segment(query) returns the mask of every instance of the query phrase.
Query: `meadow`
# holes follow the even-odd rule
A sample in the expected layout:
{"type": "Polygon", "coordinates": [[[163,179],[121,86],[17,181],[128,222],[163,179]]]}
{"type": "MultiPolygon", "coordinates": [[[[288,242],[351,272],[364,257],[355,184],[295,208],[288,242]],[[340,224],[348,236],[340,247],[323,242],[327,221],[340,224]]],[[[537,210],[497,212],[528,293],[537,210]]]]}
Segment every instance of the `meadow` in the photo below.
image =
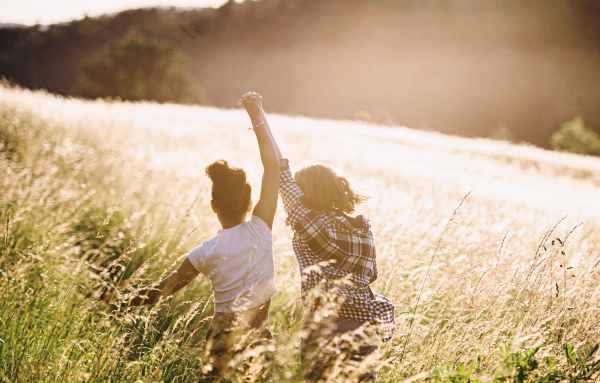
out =
{"type": "MultiPolygon", "coordinates": [[[[179,382],[197,381],[202,357],[203,340],[212,314],[210,281],[202,276],[176,295],[153,306],[114,310],[97,299],[103,286],[112,282],[125,293],[163,277],[175,269],[189,251],[221,228],[210,208],[210,189],[203,168],[220,157],[248,170],[256,202],[262,173],[257,145],[244,110],[61,98],[42,91],[29,91],[2,84],[0,91],[0,357],[0,381],[179,382]]],[[[571,367],[563,351],[563,343],[582,351],[600,341],[600,292],[598,284],[600,264],[600,160],[486,139],[467,139],[401,127],[386,127],[357,122],[320,120],[269,114],[271,127],[293,169],[306,161],[325,162],[345,171],[371,198],[358,211],[371,219],[377,243],[379,276],[372,289],[390,298],[395,305],[397,326],[394,339],[381,349],[379,382],[435,380],[458,382],[461,366],[473,366],[472,379],[514,381],[517,368],[506,363],[507,355],[542,345],[535,357],[552,357],[555,364],[546,368],[567,372],[571,367]]],[[[299,382],[300,276],[280,203],[273,229],[278,292],[273,299],[269,318],[276,345],[274,382],[299,382]]]]}

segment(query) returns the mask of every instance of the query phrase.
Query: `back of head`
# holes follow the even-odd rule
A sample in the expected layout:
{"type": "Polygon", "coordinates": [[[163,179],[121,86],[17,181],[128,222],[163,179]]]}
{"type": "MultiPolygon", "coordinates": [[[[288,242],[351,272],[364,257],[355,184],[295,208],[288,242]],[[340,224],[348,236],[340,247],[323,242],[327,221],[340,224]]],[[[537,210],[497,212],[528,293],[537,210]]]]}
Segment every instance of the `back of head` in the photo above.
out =
{"type": "Polygon", "coordinates": [[[227,161],[220,159],[206,167],[206,175],[212,180],[212,200],[216,209],[224,218],[231,219],[238,218],[248,212],[251,201],[251,187],[247,180],[247,174],[243,169],[230,166],[227,161]]]}
{"type": "Polygon", "coordinates": [[[337,174],[334,169],[328,166],[320,164],[314,164],[303,167],[296,172],[295,177],[295,182],[303,192],[302,202],[307,208],[318,211],[331,211],[338,210],[348,214],[353,212],[356,206],[366,201],[369,197],[360,193],[356,190],[352,188],[346,177],[337,174]]]}

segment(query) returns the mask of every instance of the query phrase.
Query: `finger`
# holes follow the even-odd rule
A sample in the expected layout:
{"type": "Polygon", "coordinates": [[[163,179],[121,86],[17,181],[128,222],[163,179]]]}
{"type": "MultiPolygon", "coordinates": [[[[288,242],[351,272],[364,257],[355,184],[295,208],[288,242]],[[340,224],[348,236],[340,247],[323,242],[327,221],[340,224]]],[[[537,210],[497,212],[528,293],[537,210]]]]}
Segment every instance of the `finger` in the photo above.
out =
{"type": "Polygon", "coordinates": [[[244,102],[248,95],[248,93],[246,93],[242,95],[239,100],[237,104],[237,105],[241,105],[244,102]]]}
{"type": "Polygon", "coordinates": [[[243,97],[248,98],[255,99],[253,98],[259,97],[261,96],[257,93],[252,91],[251,92],[247,92],[243,97]]]}

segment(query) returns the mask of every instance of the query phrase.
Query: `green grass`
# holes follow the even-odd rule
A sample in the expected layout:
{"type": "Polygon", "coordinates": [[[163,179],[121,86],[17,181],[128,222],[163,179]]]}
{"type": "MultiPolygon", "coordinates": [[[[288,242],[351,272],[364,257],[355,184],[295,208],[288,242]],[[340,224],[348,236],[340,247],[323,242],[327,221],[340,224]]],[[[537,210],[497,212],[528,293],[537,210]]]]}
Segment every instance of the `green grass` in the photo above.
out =
{"type": "MultiPolygon", "coordinates": [[[[212,312],[210,282],[202,276],[173,297],[151,307],[112,310],[97,299],[102,286],[112,281],[124,293],[157,280],[174,269],[194,246],[213,236],[220,227],[209,206],[210,195],[203,168],[220,157],[248,170],[256,202],[262,171],[257,147],[243,111],[169,105],[75,100],[4,86],[0,90],[0,377],[1,381],[195,382],[202,359],[203,342],[212,312]]],[[[358,211],[370,217],[377,241],[379,277],[372,287],[396,304],[397,325],[395,338],[381,350],[379,382],[393,382],[415,377],[424,379],[443,368],[478,363],[472,377],[488,382],[504,368],[500,346],[511,343],[514,350],[526,350],[544,344],[536,356],[555,358],[557,371],[571,371],[562,346],[565,342],[581,349],[599,342],[598,237],[600,160],[482,139],[464,139],[408,129],[272,115],[270,119],[274,133],[294,169],[304,160],[325,161],[352,175],[372,198],[358,211]],[[468,191],[465,204],[453,214],[468,191]]],[[[276,342],[275,381],[299,381],[298,335],[301,313],[299,271],[291,246],[291,234],[280,208],[273,226],[278,293],[271,304],[270,323],[276,342]]]]}

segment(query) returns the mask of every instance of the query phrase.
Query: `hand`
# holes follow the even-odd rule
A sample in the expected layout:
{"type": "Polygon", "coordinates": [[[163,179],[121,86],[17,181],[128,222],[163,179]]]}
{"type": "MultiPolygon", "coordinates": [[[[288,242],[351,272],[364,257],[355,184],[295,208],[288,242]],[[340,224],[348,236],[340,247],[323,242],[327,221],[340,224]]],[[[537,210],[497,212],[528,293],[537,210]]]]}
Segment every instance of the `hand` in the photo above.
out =
{"type": "Polygon", "coordinates": [[[262,97],[258,93],[254,92],[247,92],[242,96],[238,102],[238,105],[243,104],[252,121],[253,125],[257,122],[261,122],[262,118],[261,119],[262,113],[262,97]]]}
{"type": "Polygon", "coordinates": [[[115,302],[117,302],[121,300],[121,295],[115,287],[114,285],[110,284],[105,287],[100,295],[100,299],[108,304],[115,305],[114,301],[115,302]]]}

